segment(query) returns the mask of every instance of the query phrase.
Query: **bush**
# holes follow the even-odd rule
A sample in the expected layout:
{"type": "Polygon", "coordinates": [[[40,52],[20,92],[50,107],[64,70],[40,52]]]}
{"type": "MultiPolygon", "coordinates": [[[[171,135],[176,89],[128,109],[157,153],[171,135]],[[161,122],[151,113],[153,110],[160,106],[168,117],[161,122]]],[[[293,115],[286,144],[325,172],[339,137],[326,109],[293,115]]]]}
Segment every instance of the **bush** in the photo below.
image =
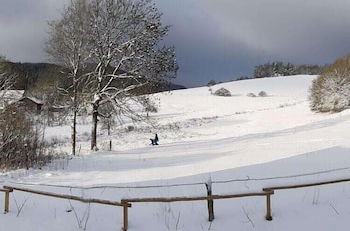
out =
{"type": "Polygon", "coordinates": [[[350,55],[343,58],[338,59],[330,66],[317,78],[313,81],[312,86],[310,90],[310,106],[312,110],[320,112],[338,112],[343,110],[349,107],[350,103],[350,55]]]}
{"type": "Polygon", "coordinates": [[[214,95],[221,96],[230,97],[231,95],[230,91],[224,88],[222,88],[218,89],[217,91],[215,91],[214,95]]]}
{"type": "Polygon", "coordinates": [[[264,91],[260,91],[258,95],[258,96],[263,97],[267,97],[268,96],[266,92],[264,91]]]}
{"type": "Polygon", "coordinates": [[[135,130],[135,127],[131,125],[130,125],[128,126],[127,127],[127,132],[131,132],[135,130]]]}
{"type": "Polygon", "coordinates": [[[255,97],[257,96],[253,93],[249,93],[248,92],[247,97],[255,97]]]}
{"type": "Polygon", "coordinates": [[[11,169],[36,167],[40,167],[49,162],[52,158],[48,155],[46,146],[42,138],[42,132],[39,127],[35,126],[34,122],[25,116],[24,112],[20,110],[14,105],[8,105],[0,114],[0,169],[11,169]]]}
{"type": "Polygon", "coordinates": [[[155,101],[150,98],[151,97],[145,96],[139,96],[138,98],[138,102],[143,106],[144,110],[147,114],[147,118],[149,115],[149,113],[156,113],[158,112],[158,108],[155,101]]]}
{"type": "Polygon", "coordinates": [[[207,84],[208,88],[209,87],[213,86],[217,84],[216,81],[212,80],[210,80],[207,84]]]}

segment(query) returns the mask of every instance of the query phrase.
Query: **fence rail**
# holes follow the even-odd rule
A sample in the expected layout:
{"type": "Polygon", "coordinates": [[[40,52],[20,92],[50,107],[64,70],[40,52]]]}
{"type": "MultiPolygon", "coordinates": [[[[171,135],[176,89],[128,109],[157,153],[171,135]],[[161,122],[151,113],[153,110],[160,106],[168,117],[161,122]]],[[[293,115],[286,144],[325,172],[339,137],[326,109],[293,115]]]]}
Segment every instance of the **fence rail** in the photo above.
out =
{"type": "Polygon", "coordinates": [[[122,201],[128,202],[131,203],[152,203],[159,202],[163,203],[178,202],[195,201],[221,199],[239,198],[244,197],[265,196],[269,194],[274,194],[266,190],[266,192],[252,193],[240,194],[220,195],[216,195],[197,197],[181,197],[161,198],[162,197],[156,198],[137,198],[123,199],[122,201]]]}
{"type": "Polygon", "coordinates": [[[327,181],[323,181],[311,183],[303,184],[290,185],[280,186],[271,187],[263,188],[263,191],[280,190],[293,189],[309,187],[318,186],[326,185],[331,184],[341,183],[345,182],[349,182],[350,180],[350,178],[346,178],[346,179],[333,180],[327,181]]]}
{"type": "Polygon", "coordinates": [[[209,221],[214,220],[214,212],[213,201],[220,199],[228,199],[248,197],[266,197],[266,212],[265,219],[270,221],[272,220],[271,205],[271,197],[275,192],[277,190],[286,190],[326,185],[346,182],[350,182],[350,177],[345,179],[333,180],[310,183],[269,187],[263,188],[262,192],[222,195],[211,195],[211,189],[212,185],[206,185],[208,196],[188,197],[166,197],[144,198],[131,198],[123,199],[119,202],[96,199],[89,199],[76,196],[47,192],[25,188],[14,187],[10,186],[4,186],[0,188],[0,192],[4,192],[5,195],[4,208],[5,215],[9,210],[9,203],[10,193],[14,191],[18,191],[40,195],[45,196],[78,201],[85,203],[92,203],[115,206],[123,207],[123,225],[122,230],[124,231],[128,230],[129,225],[128,218],[128,210],[132,205],[132,203],[165,203],[178,202],[201,201],[208,201],[208,207],[209,221]]]}
{"type": "Polygon", "coordinates": [[[6,190],[10,190],[11,192],[15,190],[18,191],[46,196],[64,199],[79,201],[85,203],[93,203],[106,205],[117,206],[122,206],[124,205],[120,202],[110,201],[106,200],[94,199],[89,199],[76,196],[62,194],[58,194],[50,192],[46,192],[42,191],[29,189],[25,188],[14,187],[8,186],[4,186],[2,187],[6,190]]]}
{"type": "MultiPolygon", "coordinates": [[[[166,198],[162,197],[154,198],[136,198],[122,199],[122,203],[126,204],[137,203],[166,203],[177,202],[200,201],[207,201],[208,205],[208,220],[210,221],[214,220],[214,212],[213,201],[219,199],[227,199],[238,198],[249,197],[266,196],[268,202],[270,195],[274,193],[271,191],[252,193],[239,194],[219,195],[211,195],[211,187],[207,187],[208,193],[207,191],[208,196],[192,197],[176,197],[166,198]]],[[[123,215],[123,230],[126,231],[128,228],[128,208],[124,206],[123,215]]],[[[267,214],[269,214],[271,210],[268,206],[267,202],[267,214]]]]}

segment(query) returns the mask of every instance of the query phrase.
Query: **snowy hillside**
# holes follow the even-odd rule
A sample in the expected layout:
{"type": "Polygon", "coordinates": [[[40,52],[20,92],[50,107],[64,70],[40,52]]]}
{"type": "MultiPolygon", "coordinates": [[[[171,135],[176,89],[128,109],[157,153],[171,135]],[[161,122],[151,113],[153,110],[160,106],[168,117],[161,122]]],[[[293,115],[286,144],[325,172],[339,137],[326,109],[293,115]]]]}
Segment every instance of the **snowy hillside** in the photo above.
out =
{"type": "MultiPolygon", "coordinates": [[[[59,160],[42,170],[19,171],[3,174],[1,178],[3,185],[14,185],[42,190],[115,201],[133,197],[202,196],[207,194],[202,183],[212,180],[214,194],[258,192],[264,187],[297,183],[303,183],[349,177],[350,171],[350,132],[350,110],[335,114],[315,114],[309,110],[308,90],[315,76],[292,76],[238,81],[214,85],[211,89],[203,87],[156,94],[159,110],[154,116],[157,122],[156,126],[127,123],[114,129],[112,137],[114,151],[103,151],[103,146],[109,139],[104,130],[100,128],[102,151],[90,154],[87,133],[91,129],[88,122],[82,122],[78,127],[80,155],[69,160],[59,160]],[[222,87],[228,89],[233,97],[221,97],[210,94],[222,87]],[[149,139],[158,133],[160,146],[149,146],[149,139]],[[265,91],[268,97],[247,97],[248,92],[257,95],[261,91],[265,91]]],[[[255,230],[333,230],[336,221],[340,231],[346,227],[350,210],[350,186],[346,183],[341,184],[279,192],[273,195],[273,222],[264,220],[265,204],[264,198],[249,198],[214,201],[216,219],[211,223],[207,222],[206,202],[136,204],[130,210],[130,230],[255,230]]],[[[105,206],[84,204],[14,192],[11,203],[10,214],[0,216],[0,221],[9,231],[26,230],[83,230],[86,221],[86,230],[118,230],[121,226],[122,209],[105,206]],[[19,213],[15,204],[24,206],[19,213]]],[[[47,138],[62,141],[61,150],[69,150],[69,126],[48,128],[47,138]]]]}

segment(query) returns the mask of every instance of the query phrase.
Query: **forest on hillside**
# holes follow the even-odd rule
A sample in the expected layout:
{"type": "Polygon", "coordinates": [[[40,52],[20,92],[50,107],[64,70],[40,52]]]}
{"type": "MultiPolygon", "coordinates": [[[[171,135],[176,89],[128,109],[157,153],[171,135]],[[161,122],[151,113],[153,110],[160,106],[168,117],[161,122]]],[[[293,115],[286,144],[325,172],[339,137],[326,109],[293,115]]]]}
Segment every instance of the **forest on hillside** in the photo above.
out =
{"type": "MultiPolygon", "coordinates": [[[[6,71],[10,73],[14,73],[16,76],[16,82],[13,88],[19,90],[25,90],[30,93],[37,94],[35,95],[42,93],[46,89],[54,88],[56,86],[64,87],[65,86],[69,86],[71,81],[67,76],[68,71],[63,67],[55,64],[45,63],[22,63],[6,62],[6,71]]],[[[165,91],[170,90],[185,89],[186,87],[169,82],[154,83],[150,86],[144,88],[144,93],[152,93],[165,91]]],[[[86,70],[87,73],[90,70],[86,70]]]]}

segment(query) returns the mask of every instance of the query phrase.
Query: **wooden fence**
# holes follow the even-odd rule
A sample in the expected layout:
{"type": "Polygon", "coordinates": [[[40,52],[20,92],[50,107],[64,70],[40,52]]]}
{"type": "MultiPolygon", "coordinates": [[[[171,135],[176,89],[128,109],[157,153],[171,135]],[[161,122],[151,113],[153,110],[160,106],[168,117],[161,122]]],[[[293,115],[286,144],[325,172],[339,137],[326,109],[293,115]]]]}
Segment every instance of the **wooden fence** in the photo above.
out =
{"type": "MultiPolygon", "coordinates": [[[[177,202],[200,201],[207,201],[208,203],[208,220],[210,221],[214,220],[214,212],[213,201],[219,199],[227,199],[238,198],[249,197],[266,196],[268,201],[270,197],[270,195],[274,193],[273,192],[267,191],[265,192],[252,193],[240,194],[218,195],[213,195],[198,197],[185,197],[157,198],[136,198],[124,199],[123,198],[122,203],[130,204],[135,203],[164,203],[177,202]]],[[[128,228],[128,211],[127,207],[124,207],[123,224],[123,230],[126,231],[128,228]]],[[[271,208],[267,207],[267,214],[270,213],[271,208]]],[[[267,205],[269,204],[268,202],[267,205]]]]}
{"type": "MultiPolygon", "coordinates": [[[[273,193],[270,195],[274,194],[274,191],[281,190],[286,190],[302,188],[319,186],[332,184],[348,182],[350,181],[350,178],[347,178],[343,179],[327,181],[322,181],[311,183],[304,184],[290,185],[279,186],[263,188],[263,191],[265,192],[269,192],[273,193]]],[[[270,205],[266,205],[270,208],[270,213],[266,215],[266,219],[268,220],[272,220],[271,207],[271,199],[270,199],[266,202],[270,205]]]]}
{"type": "Polygon", "coordinates": [[[42,191],[16,187],[8,186],[3,186],[3,189],[0,189],[0,192],[4,192],[5,194],[4,207],[4,212],[5,214],[9,212],[9,196],[11,192],[15,191],[19,191],[34,194],[51,197],[57,198],[64,199],[79,201],[83,203],[92,203],[106,205],[114,206],[118,206],[122,207],[127,210],[128,207],[131,207],[131,204],[123,202],[124,203],[114,201],[102,200],[98,199],[94,199],[88,198],[90,199],[70,195],[60,194],[50,192],[46,192],[42,191]]]}
{"type": "Polygon", "coordinates": [[[123,225],[122,230],[125,231],[129,228],[128,215],[128,210],[132,205],[132,203],[166,203],[177,202],[200,201],[207,201],[208,205],[208,220],[210,221],[214,220],[214,208],[213,204],[214,200],[223,199],[228,199],[248,197],[266,197],[266,212],[265,219],[270,221],[272,220],[271,203],[271,195],[273,195],[276,190],[285,190],[309,187],[320,186],[325,185],[345,182],[349,182],[350,178],[337,180],[316,182],[312,183],[292,185],[287,185],[263,188],[262,192],[250,193],[237,194],[219,195],[211,195],[211,186],[206,185],[207,187],[207,196],[191,197],[167,197],[145,198],[133,198],[123,199],[119,202],[96,199],[88,199],[80,197],[69,195],[59,194],[23,188],[8,186],[3,186],[2,190],[0,187],[0,192],[4,192],[5,196],[4,205],[4,212],[5,214],[9,212],[9,203],[10,193],[14,191],[18,191],[40,195],[45,196],[78,201],[85,203],[92,203],[115,206],[123,207],[123,225]]]}
{"type": "Polygon", "coordinates": [[[23,188],[16,187],[4,186],[4,189],[5,193],[15,191],[13,190],[20,191],[35,194],[52,197],[64,199],[79,201],[85,203],[91,203],[107,205],[116,206],[123,206],[123,204],[119,202],[111,201],[96,199],[88,199],[80,197],[70,195],[60,194],[35,190],[23,188]]]}

